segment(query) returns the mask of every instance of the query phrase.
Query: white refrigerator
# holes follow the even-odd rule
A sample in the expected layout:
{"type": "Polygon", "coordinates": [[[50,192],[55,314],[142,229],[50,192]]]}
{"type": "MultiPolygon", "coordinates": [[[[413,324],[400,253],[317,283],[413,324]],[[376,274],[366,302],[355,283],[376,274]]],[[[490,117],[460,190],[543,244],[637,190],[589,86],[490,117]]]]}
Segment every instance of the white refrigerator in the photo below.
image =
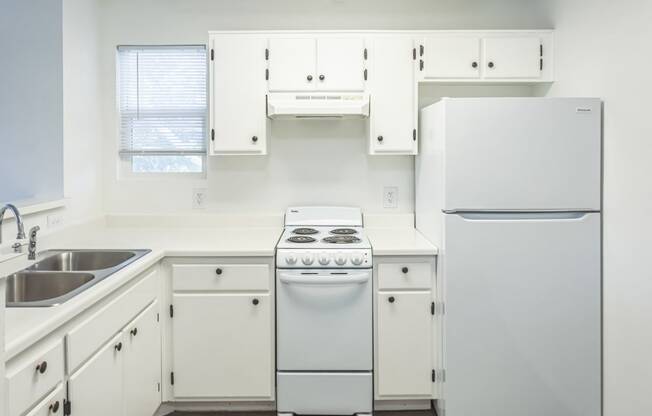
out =
{"type": "Polygon", "coordinates": [[[439,248],[438,277],[441,283],[444,381],[439,410],[447,416],[597,416],[601,415],[601,100],[591,98],[445,98],[421,111],[420,153],[416,160],[416,227],[439,248]]]}

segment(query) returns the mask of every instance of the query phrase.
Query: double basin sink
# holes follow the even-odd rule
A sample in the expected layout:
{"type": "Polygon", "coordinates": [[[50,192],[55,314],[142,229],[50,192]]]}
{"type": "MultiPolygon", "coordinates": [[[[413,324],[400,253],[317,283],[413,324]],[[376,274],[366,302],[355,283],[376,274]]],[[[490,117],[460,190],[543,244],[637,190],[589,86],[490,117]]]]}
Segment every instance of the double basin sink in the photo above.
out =
{"type": "Polygon", "coordinates": [[[47,307],[61,304],[91,287],[150,252],[150,250],[51,250],[38,253],[41,259],[28,268],[7,277],[6,286],[6,307],[47,307]]]}

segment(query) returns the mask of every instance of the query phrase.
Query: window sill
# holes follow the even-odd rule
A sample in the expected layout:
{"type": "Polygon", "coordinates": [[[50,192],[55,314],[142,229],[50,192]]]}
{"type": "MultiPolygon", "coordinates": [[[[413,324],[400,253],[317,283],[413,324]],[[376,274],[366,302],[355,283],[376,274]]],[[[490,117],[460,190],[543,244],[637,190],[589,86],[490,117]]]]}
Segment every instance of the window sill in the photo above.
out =
{"type": "MultiPolygon", "coordinates": [[[[24,216],[34,214],[59,208],[64,207],[66,203],[65,199],[61,199],[46,201],[39,201],[41,202],[27,200],[25,201],[17,201],[13,204],[19,209],[21,215],[24,216]]],[[[13,212],[8,209],[5,213],[5,219],[10,218],[14,218],[13,212]]]]}

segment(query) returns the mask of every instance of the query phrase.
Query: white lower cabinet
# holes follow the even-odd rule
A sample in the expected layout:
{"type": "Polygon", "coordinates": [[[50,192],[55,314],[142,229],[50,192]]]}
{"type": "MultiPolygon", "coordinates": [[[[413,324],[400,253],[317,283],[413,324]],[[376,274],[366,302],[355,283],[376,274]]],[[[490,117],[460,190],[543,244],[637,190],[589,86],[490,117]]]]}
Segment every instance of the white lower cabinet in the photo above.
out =
{"type": "Polygon", "coordinates": [[[175,396],[181,398],[264,398],[272,397],[273,362],[272,313],[271,298],[269,294],[232,294],[174,294],[173,338],[174,362],[174,388],[175,396]]]}
{"type": "Polygon", "coordinates": [[[153,415],[161,403],[161,336],[159,327],[158,302],[155,301],[123,330],[125,352],[124,357],[124,416],[146,416],[153,415]]]}
{"type": "Polygon", "coordinates": [[[63,384],[59,384],[53,392],[46,397],[30,411],[25,416],[56,416],[64,414],[64,405],[66,401],[66,393],[63,384]]]}
{"type": "Polygon", "coordinates": [[[389,257],[374,259],[376,283],[375,316],[375,396],[376,400],[438,399],[440,364],[440,348],[441,338],[437,330],[438,312],[435,301],[437,289],[434,262],[434,257],[389,257]]]}
{"type": "Polygon", "coordinates": [[[113,416],[121,414],[123,399],[123,360],[125,350],[123,333],[121,331],[107,343],[89,360],[71,376],[68,382],[68,394],[71,405],[71,415],[78,416],[113,416]]]}

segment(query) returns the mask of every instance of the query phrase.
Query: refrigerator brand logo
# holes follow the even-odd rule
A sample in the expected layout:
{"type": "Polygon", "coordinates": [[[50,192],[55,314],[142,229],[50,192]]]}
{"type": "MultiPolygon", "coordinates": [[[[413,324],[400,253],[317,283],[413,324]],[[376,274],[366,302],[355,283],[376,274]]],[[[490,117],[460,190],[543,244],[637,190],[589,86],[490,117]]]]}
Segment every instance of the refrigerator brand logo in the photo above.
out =
{"type": "Polygon", "coordinates": [[[593,111],[589,108],[576,108],[576,112],[579,113],[589,113],[593,111]]]}

